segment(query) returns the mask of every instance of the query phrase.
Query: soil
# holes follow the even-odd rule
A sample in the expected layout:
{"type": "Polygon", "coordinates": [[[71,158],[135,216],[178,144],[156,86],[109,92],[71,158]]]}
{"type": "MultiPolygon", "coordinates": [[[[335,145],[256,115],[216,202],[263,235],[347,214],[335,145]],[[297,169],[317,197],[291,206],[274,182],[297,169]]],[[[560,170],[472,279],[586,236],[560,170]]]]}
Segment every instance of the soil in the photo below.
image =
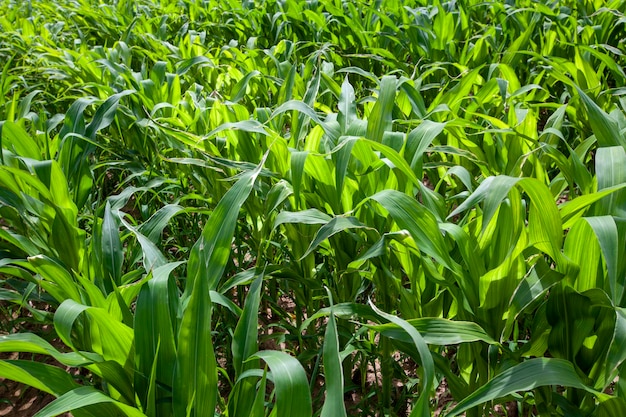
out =
{"type": "MultiPolygon", "coordinates": [[[[0,377],[0,416],[15,417],[31,417],[57,397],[20,383],[0,377]]],[[[50,335],[54,331],[51,326],[34,323],[30,314],[23,311],[19,315],[5,302],[0,302],[0,323],[4,324],[11,323],[11,329],[2,328],[0,335],[18,332],[32,332],[42,336],[50,335]]],[[[21,354],[10,352],[1,352],[0,360],[30,359],[62,367],[63,366],[51,358],[43,355],[21,354]]],[[[59,350],[63,349],[64,345],[59,339],[51,339],[51,344],[59,350]]],[[[59,417],[72,417],[71,413],[64,413],[59,417]]]]}
{"type": "MultiPolygon", "coordinates": [[[[0,417],[29,417],[34,415],[48,404],[54,400],[54,396],[17,382],[0,378],[0,417]]],[[[26,321],[20,321],[21,316],[3,317],[5,312],[12,310],[4,304],[0,310],[0,321],[4,323],[12,322],[12,329],[0,329],[0,335],[16,332],[32,332],[40,335],[49,340],[52,345],[60,350],[64,350],[64,346],[61,341],[53,337],[54,330],[51,326],[33,322],[31,317],[25,317],[26,321]]],[[[286,346],[279,336],[285,329],[267,325],[273,322],[274,317],[271,308],[260,314],[260,319],[264,324],[263,328],[268,329],[261,339],[260,348],[264,349],[285,350],[286,346]]],[[[437,390],[432,404],[435,409],[433,416],[440,416],[454,407],[455,403],[444,379],[437,390]]],[[[344,398],[346,407],[352,414],[369,415],[366,410],[361,410],[362,398],[363,393],[358,390],[347,392],[344,398]]],[[[61,367],[64,367],[49,356],[28,354],[8,353],[0,353],[0,360],[28,359],[46,363],[61,367]]],[[[368,363],[366,375],[357,377],[366,379],[355,384],[371,388],[381,379],[378,363],[372,364],[368,363]]],[[[292,316],[295,309],[295,304],[291,298],[283,295],[277,303],[279,308],[292,316]]],[[[518,416],[514,404],[506,404],[506,412],[504,407],[498,406],[493,410],[493,416],[518,416]]],[[[414,374],[417,365],[413,361],[403,360],[402,366],[407,374],[414,374]]],[[[315,384],[313,396],[323,395],[323,378],[319,375],[315,384]]],[[[394,389],[401,389],[403,384],[399,381],[394,381],[394,389]]],[[[71,374],[77,374],[77,370],[66,368],[71,374]]],[[[402,411],[400,415],[408,415],[410,409],[402,411]]],[[[72,417],[71,413],[65,413],[60,417],[72,417]]],[[[399,356],[395,360],[402,360],[399,356]]],[[[228,392],[221,392],[223,396],[228,392]]],[[[223,386],[220,391],[225,391],[223,386]]]]}
{"type": "MultiPolygon", "coordinates": [[[[15,417],[31,417],[56,398],[54,396],[16,382],[8,380],[0,379],[0,416],[15,417]]],[[[66,417],[71,417],[70,413],[60,415],[66,417]]]]}

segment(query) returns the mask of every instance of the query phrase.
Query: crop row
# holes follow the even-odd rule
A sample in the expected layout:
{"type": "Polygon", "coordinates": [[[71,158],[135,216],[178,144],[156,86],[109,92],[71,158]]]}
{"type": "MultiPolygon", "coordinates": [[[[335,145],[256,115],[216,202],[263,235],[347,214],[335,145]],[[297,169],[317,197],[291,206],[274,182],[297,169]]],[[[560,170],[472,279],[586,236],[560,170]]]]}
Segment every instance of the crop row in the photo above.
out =
{"type": "Polygon", "coordinates": [[[347,416],[494,415],[504,409],[511,415],[626,416],[625,386],[620,377],[626,370],[626,134],[624,1],[352,1],[30,0],[0,0],[0,185],[0,297],[3,315],[0,352],[20,353],[20,360],[0,359],[0,377],[18,381],[58,397],[36,417],[72,412],[76,416],[347,416]],[[57,365],[29,359],[28,353],[49,356],[57,365]],[[23,318],[37,323],[35,332],[19,324],[23,318]],[[82,369],[80,380],[66,369],[82,369]]]}

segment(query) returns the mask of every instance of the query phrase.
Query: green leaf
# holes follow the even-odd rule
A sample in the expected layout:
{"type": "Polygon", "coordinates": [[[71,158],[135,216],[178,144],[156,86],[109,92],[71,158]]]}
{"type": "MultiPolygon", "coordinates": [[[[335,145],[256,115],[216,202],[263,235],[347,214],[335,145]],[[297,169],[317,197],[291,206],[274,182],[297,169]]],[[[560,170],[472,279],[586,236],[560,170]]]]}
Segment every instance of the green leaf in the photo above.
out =
{"type": "Polygon", "coordinates": [[[576,289],[581,292],[596,287],[604,287],[604,274],[598,273],[602,251],[595,233],[589,223],[582,218],[575,222],[568,232],[563,247],[563,254],[575,264],[577,265],[578,269],[576,274],[569,277],[569,283],[576,289]]]}
{"type": "Polygon", "coordinates": [[[575,363],[576,357],[583,346],[585,339],[594,333],[595,318],[591,310],[591,299],[567,286],[557,286],[550,294],[547,304],[547,317],[551,328],[548,343],[551,355],[555,357],[565,359],[575,363]]]}
{"type": "Polygon", "coordinates": [[[470,197],[449,214],[448,219],[461,213],[479,203],[485,200],[483,211],[482,230],[484,231],[492,218],[501,202],[507,195],[512,187],[520,181],[520,178],[504,176],[496,176],[494,177],[489,177],[482,181],[478,188],[470,195],[470,197]]]}
{"type": "Polygon", "coordinates": [[[378,98],[368,118],[367,135],[368,139],[378,143],[382,142],[384,132],[391,131],[392,127],[392,121],[393,111],[395,104],[396,87],[397,81],[396,77],[387,75],[382,77],[381,81],[378,98]]]}
{"type": "Polygon", "coordinates": [[[446,123],[439,123],[428,120],[424,120],[418,127],[414,129],[407,135],[405,152],[404,154],[414,173],[420,178],[422,177],[422,160],[423,154],[437,136],[442,132],[446,125],[446,123]]]}
{"type": "Polygon", "coordinates": [[[101,356],[94,354],[86,355],[85,352],[77,353],[76,352],[62,353],[41,337],[31,333],[16,333],[14,334],[0,336],[0,352],[20,352],[47,355],[52,357],[63,365],[72,367],[85,366],[91,363],[95,360],[101,360],[101,356]]]}
{"type": "Polygon", "coordinates": [[[137,239],[141,247],[143,256],[143,267],[148,272],[155,268],[163,266],[167,264],[167,260],[163,254],[153,242],[141,233],[138,229],[134,227],[124,219],[124,212],[118,212],[119,218],[123,226],[125,226],[137,239]]]}
{"type": "Polygon", "coordinates": [[[392,148],[382,143],[378,143],[364,138],[360,140],[373,149],[380,152],[383,155],[392,163],[394,167],[401,171],[413,185],[423,192],[429,191],[421,182],[419,179],[411,169],[409,165],[402,156],[392,148]]]}
{"type": "Polygon", "coordinates": [[[376,308],[370,300],[369,304],[375,313],[384,319],[389,321],[399,327],[408,334],[420,357],[412,358],[421,364],[421,370],[422,378],[421,385],[422,387],[420,395],[415,404],[410,416],[415,417],[419,416],[426,417],[430,416],[429,407],[429,396],[435,377],[435,372],[433,359],[426,343],[421,334],[412,326],[406,321],[398,317],[381,311],[376,308]]]}
{"type": "Polygon", "coordinates": [[[250,358],[255,358],[262,359],[268,366],[271,372],[271,378],[274,384],[276,399],[275,417],[289,417],[293,416],[308,417],[312,417],[312,402],[309,390],[309,386],[305,372],[298,360],[283,352],[277,351],[264,350],[256,353],[250,358]]]}
{"type": "Polygon", "coordinates": [[[9,121],[5,121],[2,125],[0,131],[0,144],[2,144],[2,149],[10,150],[17,155],[20,156],[37,160],[42,159],[41,151],[36,143],[33,139],[19,124],[9,121]]]}
{"type": "Polygon", "coordinates": [[[0,360],[0,377],[19,382],[56,396],[60,396],[73,389],[80,387],[66,371],[57,367],[33,361],[19,360],[0,360]]]}
{"type": "Polygon", "coordinates": [[[617,306],[615,309],[616,314],[616,318],[613,336],[606,361],[606,370],[607,375],[612,375],[614,371],[618,369],[623,364],[626,359],[626,350],[623,348],[626,343],[626,309],[617,306]]]}
{"type": "Polygon", "coordinates": [[[244,132],[252,133],[256,133],[264,135],[269,135],[268,131],[265,128],[262,124],[255,120],[241,120],[243,121],[224,123],[214,129],[205,136],[205,138],[209,138],[224,130],[240,130],[244,132]]]}
{"type": "Polygon", "coordinates": [[[617,397],[610,397],[612,398],[605,399],[598,404],[595,411],[593,415],[595,417],[611,417],[621,415],[626,415],[626,402],[623,398],[617,397]]]}
{"type": "MultiPolygon", "coordinates": [[[[258,313],[263,285],[263,274],[259,274],[250,287],[246,298],[243,312],[238,322],[233,335],[231,351],[233,356],[233,363],[235,370],[235,374],[237,378],[245,371],[251,369],[255,369],[259,367],[259,361],[248,361],[248,358],[258,351],[258,313]]],[[[253,407],[256,395],[256,384],[250,379],[246,378],[238,381],[230,395],[228,404],[229,410],[229,414],[234,417],[245,416],[253,407]]]]}
{"type": "MultiPolygon", "coordinates": [[[[64,126],[59,133],[59,137],[63,139],[70,133],[76,133],[84,135],[85,131],[85,121],[83,113],[87,107],[98,100],[94,97],[84,97],[76,100],[70,107],[65,116],[64,126]]],[[[74,161],[64,161],[69,164],[74,161]]],[[[66,176],[68,172],[66,169],[66,176]]]]}
{"type": "MultiPolygon", "coordinates": [[[[134,319],[135,345],[135,370],[134,378],[136,390],[141,401],[145,403],[149,390],[149,378],[153,373],[157,385],[154,390],[155,400],[161,404],[165,398],[170,398],[170,403],[163,404],[171,410],[171,393],[167,391],[173,386],[174,367],[176,362],[176,346],[175,331],[176,315],[178,308],[178,293],[174,280],[170,278],[171,271],[182,263],[178,262],[155,268],[152,272],[152,279],[143,285],[136,302],[134,319]]],[[[157,408],[163,413],[163,405],[159,404],[157,408]]]]}
{"type": "Polygon", "coordinates": [[[504,341],[509,335],[520,313],[526,308],[541,297],[553,286],[559,282],[564,278],[564,274],[550,268],[542,258],[537,264],[533,266],[526,276],[520,281],[510,301],[505,328],[502,333],[501,340],[504,341]]]}
{"type": "Polygon", "coordinates": [[[335,217],[319,229],[305,253],[300,259],[301,260],[305,258],[324,241],[334,235],[347,229],[364,228],[365,226],[353,217],[335,217]]]}
{"type": "Polygon", "coordinates": [[[619,127],[616,120],[610,115],[605,112],[586,94],[582,90],[576,86],[576,89],[584,104],[587,110],[589,122],[600,147],[605,147],[620,146],[626,149],[626,141],[619,135],[619,127]]]}
{"type": "Polygon", "coordinates": [[[105,412],[107,404],[111,404],[117,407],[125,416],[132,417],[145,417],[145,415],[137,409],[114,400],[101,392],[89,386],[84,386],[68,392],[49,404],[34,415],[33,417],[54,417],[60,414],[92,405],[106,406],[102,411],[105,412]]]}
{"type": "Polygon", "coordinates": [[[550,358],[534,358],[507,369],[496,376],[458,403],[446,417],[454,417],[480,404],[521,391],[526,392],[538,387],[555,385],[578,388],[590,391],[580,380],[571,363],[565,360],[550,358]]]}
{"type": "Polygon", "coordinates": [[[201,237],[194,245],[189,258],[186,294],[194,287],[195,280],[200,277],[208,280],[208,289],[215,290],[225,268],[231,249],[231,242],[241,207],[247,198],[261,169],[262,163],[255,170],[245,172],[239,179],[227,192],[219,202],[215,208],[203,230],[201,237]]]}
{"type": "Polygon", "coordinates": [[[529,213],[528,225],[530,244],[545,252],[557,260],[561,259],[560,253],[562,245],[563,236],[560,217],[555,203],[547,186],[535,178],[518,178],[506,176],[487,177],[468,199],[453,211],[448,217],[452,217],[466,210],[484,200],[482,227],[483,233],[502,202],[516,184],[520,185],[530,198],[531,202],[529,213]]]}
{"type": "MultiPolygon", "coordinates": [[[[476,323],[463,321],[456,321],[440,318],[421,318],[405,320],[419,332],[426,343],[430,344],[443,346],[480,341],[490,344],[497,344],[497,342],[492,338],[476,323]]],[[[407,343],[411,342],[410,336],[398,325],[394,323],[379,325],[368,325],[368,327],[380,332],[385,336],[407,343]]]]}
{"type": "Polygon", "coordinates": [[[203,276],[195,278],[187,304],[184,310],[177,337],[177,349],[172,391],[174,415],[186,415],[190,417],[199,417],[213,414],[216,406],[218,390],[217,381],[217,366],[211,334],[211,325],[212,303],[209,293],[208,278],[203,276]]]}
{"type": "Polygon", "coordinates": [[[180,213],[185,209],[181,206],[172,204],[169,204],[164,206],[157,211],[146,221],[139,226],[137,230],[155,244],[159,244],[161,237],[163,231],[173,217],[180,213]]]}
{"type": "Polygon", "coordinates": [[[56,205],[52,207],[56,213],[52,226],[50,237],[50,245],[56,252],[59,258],[66,266],[70,270],[80,271],[82,266],[84,235],[85,232],[77,227],[77,219],[70,214],[73,210],[57,207],[56,205]]]}
{"type": "Polygon", "coordinates": [[[233,301],[229,298],[221,293],[210,289],[210,296],[213,303],[221,306],[226,308],[236,317],[240,317],[242,313],[242,309],[233,301]]]}
{"type": "MultiPolygon", "coordinates": [[[[322,73],[322,70],[318,69],[308,82],[306,87],[306,91],[303,98],[305,104],[310,107],[314,107],[318,96],[322,73]]],[[[292,120],[292,137],[296,140],[299,145],[308,131],[309,120],[308,116],[301,112],[295,120],[292,120]]],[[[318,62],[316,57],[312,55],[309,61],[314,65],[318,62]]]]}
{"type": "Polygon", "coordinates": [[[265,417],[265,399],[267,376],[267,370],[265,370],[263,374],[262,378],[259,384],[251,410],[248,417],[265,417]]]}
{"type": "Polygon", "coordinates": [[[46,280],[56,285],[61,291],[63,298],[57,299],[58,302],[62,302],[63,300],[68,298],[78,302],[82,299],[79,291],[79,287],[76,282],[66,268],[65,268],[57,262],[43,255],[39,255],[37,256],[29,257],[28,262],[34,272],[38,273],[46,280]]]}
{"type": "Polygon", "coordinates": [[[335,185],[336,199],[338,206],[333,209],[338,213],[342,212],[341,200],[341,196],[343,192],[345,178],[347,173],[348,165],[353,147],[357,138],[345,138],[332,152],[332,158],[335,165],[335,185]]]}
{"type": "Polygon", "coordinates": [[[201,68],[207,66],[212,67],[216,67],[212,60],[205,56],[196,56],[191,58],[190,58],[180,62],[176,71],[178,75],[183,75],[190,70],[193,66],[198,66],[201,68]]]}
{"type": "MultiPolygon", "coordinates": [[[[595,159],[596,173],[599,191],[626,184],[626,151],[624,147],[618,146],[606,147],[598,148],[595,159]]],[[[597,203],[598,212],[595,214],[607,214],[626,218],[626,190],[618,190],[597,203]]]]}
{"type": "Polygon", "coordinates": [[[540,181],[534,178],[523,178],[519,184],[529,197],[531,201],[528,218],[528,228],[530,240],[529,244],[533,245],[549,255],[555,260],[563,264],[567,264],[567,260],[563,259],[561,255],[563,236],[561,220],[556,204],[547,186],[540,181]]]}
{"type": "Polygon", "coordinates": [[[188,273],[183,303],[187,303],[182,313],[182,318],[178,334],[178,341],[176,363],[173,386],[174,414],[179,415],[188,415],[195,417],[210,415],[214,413],[217,397],[217,367],[211,333],[211,319],[212,307],[210,291],[216,289],[226,265],[231,249],[231,243],[240,209],[250,193],[263,164],[265,157],[258,167],[241,175],[239,180],[230,188],[217,205],[204,228],[201,236],[192,249],[187,269],[188,273]]]}
{"type": "MultiPolygon", "coordinates": [[[[615,192],[626,188],[626,182],[594,193],[580,196],[572,200],[562,204],[559,208],[560,213],[563,223],[563,228],[566,229],[571,227],[578,219],[583,214],[584,210],[597,201],[615,192]]],[[[612,203],[611,207],[615,207],[612,203]]]]}
{"type": "Polygon", "coordinates": [[[453,269],[453,262],[448,254],[447,247],[437,221],[433,214],[420,204],[413,198],[394,190],[384,190],[369,198],[381,204],[390,214],[400,228],[408,230],[415,241],[419,249],[428,255],[433,257],[438,262],[449,269],[453,269]]]}
{"type": "MultiPolygon", "coordinates": [[[[104,216],[102,226],[102,240],[101,244],[102,252],[102,262],[105,282],[112,280],[117,287],[121,284],[120,280],[122,273],[122,266],[124,258],[120,236],[118,223],[112,213],[109,201],[106,202],[104,216]]],[[[113,289],[109,284],[109,292],[113,289]]]]}
{"type": "Polygon", "coordinates": [[[341,88],[341,94],[339,98],[337,119],[339,123],[342,134],[346,134],[352,122],[357,119],[356,108],[356,101],[354,89],[350,83],[347,74],[341,88]]]}
{"type": "Polygon", "coordinates": [[[242,99],[246,94],[247,87],[251,79],[262,74],[258,70],[253,70],[248,73],[239,81],[237,83],[233,88],[231,92],[231,96],[230,101],[236,103],[242,99]]]}
{"type": "Polygon", "coordinates": [[[329,123],[323,121],[317,114],[312,107],[301,101],[295,100],[291,100],[282,104],[273,111],[271,117],[272,119],[288,111],[296,111],[303,115],[307,116],[317,124],[322,127],[325,133],[335,138],[340,136],[339,130],[329,123]]]}
{"type": "Polygon", "coordinates": [[[133,338],[134,334],[131,328],[116,320],[102,308],[91,307],[80,304],[72,300],[66,300],[59,307],[54,317],[54,325],[58,335],[66,345],[74,348],[72,336],[76,321],[81,314],[86,313],[91,323],[97,330],[86,334],[79,331],[79,340],[85,341],[84,349],[91,349],[101,355],[107,360],[113,360],[123,367],[131,363],[134,353],[133,338]]]}
{"type": "Polygon", "coordinates": [[[281,211],[276,217],[274,224],[274,229],[282,224],[289,223],[312,224],[326,224],[332,220],[332,217],[316,209],[314,208],[296,212],[281,211]]]}
{"type": "Polygon", "coordinates": [[[135,90],[125,90],[110,97],[102,104],[98,108],[91,122],[86,126],[85,135],[88,139],[96,140],[96,132],[109,126],[114,120],[119,102],[122,97],[135,93],[135,90]]]}
{"type": "Polygon", "coordinates": [[[624,280],[619,278],[619,268],[620,256],[626,255],[625,249],[620,250],[620,245],[617,225],[612,216],[599,216],[597,217],[585,217],[584,220],[587,221],[593,230],[600,246],[606,265],[611,299],[616,306],[619,305],[625,293],[624,280]]]}
{"type": "Polygon", "coordinates": [[[257,333],[258,323],[258,311],[260,303],[262,285],[263,283],[263,274],[260,274],[253,282],[246,298],[243,312],[238,322],[233,335],[232,346],[233,363],[236,375],[239,375],[248,368],[244,363],[250,356],[258,351],[257,333]]]}
{"type": "Polygon", "coordinates": [[[305,163],[309,152],[304,151],[302,152],[295,151],[291,153],[291,181],[293,189],[296,209],[300,209],[300,191],[301,189],[305,163]]]}
{"type": "Polygon", "coordinates": [[[326,397],[321,412],[321,417],[347,417],[344,399],[344,381],[342,363],[339,347],[339,342],[335,317],[331,310],[326,329],[324,338],[323,351],[324,375],[326,388],[326,397]]]}

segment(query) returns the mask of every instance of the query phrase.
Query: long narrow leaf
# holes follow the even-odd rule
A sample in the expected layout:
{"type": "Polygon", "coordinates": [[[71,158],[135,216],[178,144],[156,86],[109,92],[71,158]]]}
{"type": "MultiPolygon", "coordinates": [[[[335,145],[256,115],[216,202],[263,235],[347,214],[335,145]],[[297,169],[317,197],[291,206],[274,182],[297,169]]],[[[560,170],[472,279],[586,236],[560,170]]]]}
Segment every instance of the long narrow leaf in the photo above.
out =
{"type": "Polygon", "coordinates": [[[593,392],[582,383],[571,363],[565,360],[550,358],[536,358],[531,359],[504,371],[476,390],[471,395],[460,401],[446,417],[454,417],[480,404],[521,391],[529,391],[537,387],[555,385],[578,388],[593,392]]]}

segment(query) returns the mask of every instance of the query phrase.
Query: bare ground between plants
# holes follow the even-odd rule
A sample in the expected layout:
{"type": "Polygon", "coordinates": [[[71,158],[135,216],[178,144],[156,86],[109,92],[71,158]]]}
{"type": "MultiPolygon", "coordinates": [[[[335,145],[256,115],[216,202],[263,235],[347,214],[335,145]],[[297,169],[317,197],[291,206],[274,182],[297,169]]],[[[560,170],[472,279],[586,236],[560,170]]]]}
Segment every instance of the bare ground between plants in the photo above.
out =
{"type": "MultiPolygon", "coordinates": [[[[31,417],[55,399],[55,396],[20,383],[0,377],[0,416],[15,417],[31,417]]],[[[31,315],[23,310],[19,313],[12,310],[7,302],[0,302],[2,306],[0,318],[3,328],[0,332],[0,336],[15,332],[32,332],[39,335],[50,335],[53,331],[50,326],[33,323],[31,315]]],[[[63,366],[51,358],[42,355],[22,354],[11,352],[0,352],[0,360],[25,360],[30,359],[53,365],[63,366]]],[[[57,339],[52,339],[51,344],[58,349],[63,349],[63,343],[57,339]]],[[[70,412],[58,415],[62,417],[71,417],[70,412]]]]}
{"type": "MultiPolygon", "coordinates": [[[[0,378],[0,417],[31,417],[54,400],[55,396],[11,380],[0,378]]],[[[29,312],[23,310],[19,312],[12,312],[10,318],[2,314],[0,319],[4,324],[11,323],[11,329],[0,330],[0,335],[27,331],[35,333],[49,340],[54,347],[61,351],[65,349],[64,344],[52,334],[54,330],[51,326],[34,323],[29,312]]],[[[436,390],[432,403],[436,405],[434,410],[433,417],[441,417],[456,404],[451,396],[445,378],[436,390]]],[[[0,352],[0,360],[33,360],[65,368],[67,372],[75,376],[80,376],[77,369],[65,367],[51,358],[43,355],[21,354],[10,352],[0,352]]],[[[262,349],[282,350],[286,348],[285,343],[276,343],[273,337],[274,328],[267,325],[275,321],[270,308],[260,315],[264,319],[267,330],[261,333],[266,336],[260,344],[262,349]]],[[[352,390],[343,397],[346,409],[355,413],[350,415],[372,415],[360,408],[363,396],[367,393],[352,390]]],[[[370,364],[365,375],[360,377],[366,379],[365,385],[373,389],[373,385],[381,379],[380,371],[370,364]]],[[[284,295],[276,302],[279,308],[293,315],[296,306],[291,297],[284,295]]],[[[517,417],[517,411],[512,403],[507,405],[505,413],[503,407],[496,406],[491,416],[506,416],[517,417]]],[[[403,368],[407,374],[416,374],[416,364],[412,361],[404,361],[403,368]]],[[[323,379],[321,375],[316,385],[318,393],[323,390],[323,379]]],[[[2,311],[6,312],[12,310],[4,303],[2,311]]],[[[62,413],[59,417],[72,417],[72,413],[62,413]]],[[[228,395],[227,389],[220,395],[228,395]]],[[[405,409],[407,416],[410,409],[405,409]]],[[[222,362],[221,366],[227,365],[222,362]]]]}
{"type": "MultiPolygon", "coordinates": [[[[16,382],[4,379],[0,379],[0,416],[15,417],[31,417],[56,398],[54,396],[16,382]]],[[[62,417],[71,417],[71,413],[66,413],[59,415],[62,417]]]]}

